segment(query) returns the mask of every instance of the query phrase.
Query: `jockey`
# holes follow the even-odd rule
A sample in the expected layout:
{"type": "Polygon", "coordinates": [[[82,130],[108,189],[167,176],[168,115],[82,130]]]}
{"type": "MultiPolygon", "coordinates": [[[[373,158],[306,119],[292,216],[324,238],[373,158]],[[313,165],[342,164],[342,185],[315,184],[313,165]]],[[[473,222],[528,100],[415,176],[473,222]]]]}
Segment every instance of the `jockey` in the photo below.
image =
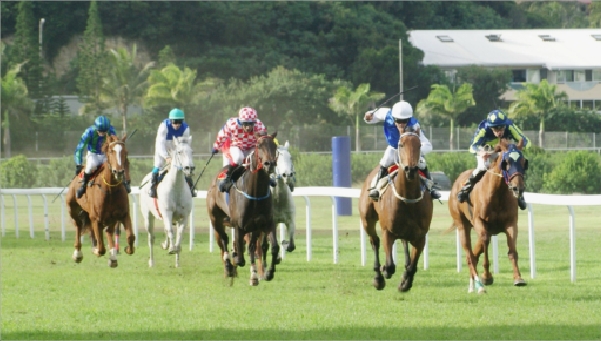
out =
{"type": "MultiPolygon", "coordinates": [[[[103,164],[105,160],[105,156],[102,150],[102,145],[104,144],[107,134],[110,136],[115,136],[116,132],[109,119],[104,116],[100,116],[95,119],[94,124],[89,127],[84,131],[75,151],[74,157],[76,165],[76,176],[83,170],[83,152],[87,145],[87,153],[85,166],[82,183],[76,194],[77,198],[81,198],[85,192],[91,175],[99,166],[103,164]]],[[[130,192],[130,180],[125,180],[124,184],[128,193],[130,192]]]]}
{"type": "MultiPolygon", "coordinates": [[[[244,107],[239,110],[238,117],[229,118],[217,134],[217,138],[212,147],[212,155],[214,155],[219,151],[226,141],[230,140],[229,152],[231,157],[230,164],[225,166],[223,170],[218,177],[219,181],[219,190],[222,192],[228,192],[231,186],[237,179],[231,178],[234,172],[257,145],[258,136],[262,136],[267,134],[265,126],[258,118],[257,111],[250,107],[244,107]]],[[[272,180],[272,186],[276,183],[272,180]]]]}
{"type": "MultiPolygon", "coordinates": [[[[150,187],[149,196],[153,198],[157,198],[157,193],[156,189],[158,183],[159,171],[166,163],[170,163],[171,159],[169,154],[173,146],[172,142],[173,138],[182,137],[190,137],[190,130],[188,124],[184,122],[185,115],[181,109],[174,108],[169,113],[169,118],[163,120],[159,125],[157,132],[155,146],[155,151],[154,166],[152,170],[151,186],[150,187]]],[[[196,195],[192,179],[189,177],[185,177],[194,198],[196,195]]]]}
{"type": "MultiPolygon", "coordinates": [[[[485,145],[492,146],[497,145],[501,138],[512,139],[518,143],[523,139],[523,148],[528,148],[530,145],[530,141],[522,132],[518,127],[513,124],[512,120],[508,119],[506,114],[500,110],[493,110],[488,113],[487,118],[480,123],[475,133],[469,151],[477,157],[477,167],[473,171],[471,176],[466,181],[458,194],[458,199],[460,203],[465,202],[474,185],[481,179],[486,172],[490,162],[489,158],[490,154],[485,151],[485,145]]],[[[518,199],[518,205],[522,211],[526,208],[525,198],[521,195],[518,199]]]]}
{"type": "Polygon", "coordinates": [[[382,108],[375,111],[367,111],[364,117],[364,121],[370,125],[384,121],[384,132],[388,145],[379,163],[380,170],[376,178],[372,183],[369,195],[374,201],[378,200],[380,194],[377,187],[378,181],[382,178],[387,175],[389,167],[398,162],[398,145],[400,137],[399,128],[413,127],[413,130],[419,134],[421,145],[420,151],[421,153],[418,166],[424,172],[427,179],[426,183],[427,187],[431,194],[432,199],[439,199],[441,195],[438,191],[432,188],[432,184],[430,172],[428,171],[424,155],[432,150],[432,145],[421,130],[417,118],[413,117],[413,111],[412,106],[407,102],[401,101],[393,105],[392,109],[382,108]]]}

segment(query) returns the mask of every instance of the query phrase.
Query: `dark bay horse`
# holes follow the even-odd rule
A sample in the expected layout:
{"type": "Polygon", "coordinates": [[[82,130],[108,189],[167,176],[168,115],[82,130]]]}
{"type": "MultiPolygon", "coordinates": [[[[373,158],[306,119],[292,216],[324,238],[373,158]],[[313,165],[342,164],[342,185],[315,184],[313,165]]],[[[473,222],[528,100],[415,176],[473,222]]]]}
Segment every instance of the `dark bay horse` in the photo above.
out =
{"type": "Polygon", "coordinates": [[[102,233],[105,228],[109,247],[110,258],[108,263],[112,267],[117,267],[117,249],[114,242],[115,227],[119,224],[123,224],[127,235],[127,245],[124,251],[130,255],[134,253],[135,236],[133,232],[129,208],[129,197],[125,188],[122,184],[125,178],[125,173],[128,166],[127,151],[125,145],[126,136],[121,139],[115,136],[107,136],[102,148],[106,160],[92,176],[85,194],[80,199],[76,199],[76,192],[81,183],[79,177],[75,177],[70,184],[66,198],[66,202],[72,222],[76,226],[75,249],[72,258],[79,264],[83,258],[81,239],[84,232],[91,230],[98,244],[94,252],[99,258],[105,254],[106,250],[102,233]]]}
{"type": "Polygon", "coordinates": [[[380,199],[377,203],[370,199],[368,195],[372,177],[376,175],[379,170],[379,166],[371,172],[365,181],[360,195],[359,204],[360,218],[364,229],[369,237],[374,253],[374,267],[375,275],[373,283],[377,290],[382,290],[385,286],[385,278],[390,279],[395,272],[395,266],[392,253],[394,241],[401,238],[404,247],[405,261],[405,269],[398,290],[402,292],[409,291],[412,287],[414,276],[417,271],[419,258],[425,246],[426,235],[429,230],[433,214],[433,204],[429,192],[422,188],[418,168],[421,145],[419,135],[413,131],[401,131],[398,149],[399,162],[398,167],[398,172],[383,191],[380,199]],[[381,268],[379,255],[380,239],[376,231],[376,224],[379,220],[383,236],[386,261],[385,265],[381,268]],[[413,246],[411,254],[409,253],[408,242],[413,246]]]}
{"type": "Polygon", "coordinates": [[[466,254],[466,258],[470,273],[470,281],[468,292],[474,292],[474,285],[480,294],[486,292],[482,282],[486,285],[493,285],[493,276],[489,270],[488,249],[491,237],[500,233],[505,233],[507,238],[508,257],[513,265],[514,286],[525,286],[526,282],[521,277],[518,265],[518,253],[516,248],[518,232],[518,208],[517,199],[525,190],[524,176],[527,169],[527,161],[521,151],[522,145],[509,144],[507,140],[502,139],[489,154],[492,160],[487,172],[474,187],[470,194],[469,200],[463,203],[458,203],[457,194],[466,180],[471,174],[473,170],[468,170],[460,174],[453,186],[449,198],[448,205],[453,221],[449,231],[457,227],[463,248],[466,254]],[[480,278],[477,269],[479,257],[484,252],[484,259],[483,264],[484,272],[480,278]],[[472,227],[478,239],[473,249],[471,241],[471,233],[472,227]]]}
{"type": "Polygon", "coordinates": [[[234,277],[236,272],[234,265],[242,267],[245,265],[244,253],[245,247],[245,234],[251,235],[247,238],[251,264],[251,285],[258,285],[257,264],[257,248],[262,247],[262,234],[268,234],[271,247],[272,259],[270,267],[265,276],[266,281],[272,280],[278,263],[279,245],[277,239],[275,223],[273,219],[272,196],[270,186],[270,174],[274,172],[277,164],[277,146],[274,141],[277,133],[271,135],[259,136],[256,149],[246,158],[244,172],[229,190],[230,202],[228,206],[225,200],[225,193],[219,192],[217,175],[213,180],[207,194],[207,210],[215,231],[215,237],[220,248],[226,277],[234,277]],[[230,218],[230,224],[235,230],[235,244],[233,248],[234,263],[230,257],[228,249],[229,240],[223,220],[228,214],[230,218]]]}

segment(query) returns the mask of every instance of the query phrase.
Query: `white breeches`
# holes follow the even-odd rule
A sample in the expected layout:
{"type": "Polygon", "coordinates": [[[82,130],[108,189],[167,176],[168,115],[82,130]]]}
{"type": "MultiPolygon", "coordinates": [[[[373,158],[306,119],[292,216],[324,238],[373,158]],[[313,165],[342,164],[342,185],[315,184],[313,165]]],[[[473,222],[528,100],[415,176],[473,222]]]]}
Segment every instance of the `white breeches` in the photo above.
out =
{"type": "MultiPolygon", "coordinates": [[[[399,162],[398,150],[394,148],[391,146],[387,146],[386,151],[385,149],[384,155],[381,159],[379,165],[385,167],[389,167],[396,163],[398,164],[399,162]]],[[[419,169],[424,170],[425,170],[426,166],[427,166],[426,161],[423,155],[421,155],[418,164],[419,169]]]]}
{"type": "Polygon", "coordinates": [[[105,155],[93,153],[88,152],[86,158],[85,167],[84,171],[89,174],[96,170],[97,169],[99,165],[103,164],[105,160],[105,155]]]}
{"type": "Polygon", "coordinates": [[[237,164],[238,165],[242,165],[245,158],[250,154],[252,150],[243,151],[237,146],[231,146],[230,149],[230,155],[232,159],[231,161],[237,164]]]}
{"type": "Polygon", "coordinates": [[[479,172],[486,171],[488,168],[490,164],[492,157],[490,157],[487,159],[484,158],[480,156],[476,155],[477,162],[477,166],[472,173],[473,176],[476,176],[479,172]]]}

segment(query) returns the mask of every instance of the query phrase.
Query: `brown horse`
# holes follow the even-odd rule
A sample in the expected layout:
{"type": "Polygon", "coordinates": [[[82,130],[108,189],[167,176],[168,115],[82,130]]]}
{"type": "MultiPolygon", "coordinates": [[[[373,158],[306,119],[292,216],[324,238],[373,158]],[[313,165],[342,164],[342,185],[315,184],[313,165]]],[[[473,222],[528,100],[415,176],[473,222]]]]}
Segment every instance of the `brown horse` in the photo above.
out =
{"type": "Polygon", "coordinates": [[[449,198],[448,205],[453,221],[449,230],[458,229],[461,242],[466,255],[467,264],[470,272],[470,281],[468,292],[474,292],[474,285],[480,294],[486,291],[481,281],[486,285],[493,285],[493,277],[489,269],[488,249],[491,236],[501,233],[505,233],[507,238],[508,257],[513,265],[514,286],[523,286],[527,284],[521,277],[518,265],[518,254],[516,247],[518,232],[518,209],[517,198],[524,192],[525,186],[524,176],[527,169],[527,161],[521,151],[522,145],[509,144],[506,139],[502,139],[489,154],[493,160],[488,168],[487,172],[473,188],[467,201],[463,203],[458,203],[457,194],[466,180],[472,174],[472,170],[468,170],[460,174],[453,186],[449,198]],[[483,264],[484,272],[480,278],[477,269],[479,257],[484,252],[484,259],[483,264]],[[471,242],[471,234],[472,226],[479,240],[473,249],[471,242]]]}
{"type": "Polygon", "coordinates": [[[244,253],[245,247],[245,235],[249,234],[248,242],[251,265],[251,285],[258,285],[257,266],[257,248],[264,248],[262,233],[267,234],[271,245],[272,261],[264,279],[269,280],[273,279],[278,261],[279,245],[277,240],[275,223],[273,219],[272,199],[270,187],[270,176],[275,170],[277,159],[277,146],[274,141],[277,133],[259,137],[256,148],[247,158],[243,169],[235,170],[244,172],[231,188],[229,192],[230,198],[229,207],[226,202],[225,195],[218,190],[218,182],[217,175],[213,180],[207,194],[207,210],[215,231],[215,236],[220,249],[226,277],[234,277],[236,272],[234,265],[242,267],[245,265],[244,253]],[[230,224],[235,230],[235,243],[233,250],[234,261],[233,263],[228,250],[229,240],[223,220],[226,216],[230,216],[230,224]]]}
{"type": "Polygon", "coordinates": [[[129,209],[129,197],[124,185],[122,185],[128,163],[127,152],[125,145],[126,136],[121,139],[115,136],[107,136],[102,148],[105,157],[105,161],[92,176],[88,187],[82,198],[76,199],[76,190],[80,185],[79,177],[75,177],[70,184],[66,198],[66,202],[72,222],[76,226],[75,249],[72,257],[76,263],[80,263],[84,257],[81,251],[81,236],[90,229],[98,243],[93,252],[99,257],[103,256],[106,252],[102,231],[106,228],[106,232],[110,256],[109,263],[110,267],[117,267],[117,250],[114,244],[114,234],[117,224],[123,224],[127,234],[127,245],[124,251],[128,254],[133,254],[135,238],[133,232],[129,209]]]}
{"type": "Polygon", "coordinates": [[[382,290],[385,286],[385,281],[381,271],[383,270],[386,279],[390,279],[395,271],[395,266],[392,253],[394,241],[399,238],[403,242],[405,257],[405,271],[398,289],[402,292],[409,291],[412,287],[414,276],[418,269],[418,262],[425,245],[426,235],[429,230],[433,214],[433,204],[429,192],[422,188],[418,167],[421,145],[419,135],[412,131],[401,131],[398,149],[399,161],[397,174],[389,182],[386,188],[381,191],[381,199],[377,202],[372,201],[368,195],[372,177],[379,171],[379,167],[373,170],[365,181],[360,195],[359,204],[360,218],[364,229],[369,237],[374,253],[374,267],[375,275],[373,283],[377,290],[382,290]],[[386,262],[382,269],[379,258],[380,240],[376,231],[376,224],[379,220],[383,236],[386,262]],[[408,241],[413,245],[411,255],[409,254],[408,241]]]}

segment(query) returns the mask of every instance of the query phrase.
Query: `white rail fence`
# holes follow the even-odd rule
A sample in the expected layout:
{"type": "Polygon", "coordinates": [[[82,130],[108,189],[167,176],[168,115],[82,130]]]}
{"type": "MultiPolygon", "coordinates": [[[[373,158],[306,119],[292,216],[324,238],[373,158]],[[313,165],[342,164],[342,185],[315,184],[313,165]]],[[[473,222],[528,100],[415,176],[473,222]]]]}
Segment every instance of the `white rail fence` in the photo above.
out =
{"type": "MultiPolygon", "coordinates": [[[[601,195],[556,195],[533,193],[525,193],[528,203],[528,238],[530,262],[530,277],[535,279],[536,273],[534,223],[535,225],[532,204],[559,206],[566,206],[568,211],[569,231],[570,266],[570,278],[573,283],[576,278],[575,268],[576,262],[576,236],[575,216],[573,206],[601,206],[601,195]]],[[[337,204],[335,197],[354,198],[359,198],[360,190],[358,189],[335,187],[297,187],[293,193],[294,197],[303,197],[305,201],[306,221],[306,257],[308,262],[312,259],[311,236],[311,208],[310,197],[330,197],[332,202],[332,241],[333,263],[338,264],[338,227],[337,204]]],[[[55,213],[48,210],[48,197],[55,198],[58,194],[64,204],[64,193],[60,194],[62,188],[38,188],[34,189],[0,189],[1,229],[3,238],[6,232],[5,215],[5,196],[13,197],[13,207],[17,208],[17,195],[27,195],[28,203],[29,233],[31,238],[35,238],[35,232],[31,199],[31,195],[41,195],[44,207],[44,231],[46,240],[50,238],[49,215],[55,213]]],[[[130,195],[132,208],[132,220],[135,231],[137,246],[138,240],[138,187],[133,187],[130,195]]],[[[359,221],[361,265],[365,267],[367,238],[359,221]]],[[[493,273],[499,273],[498,237],[492,236],[493,273]]],[[[68,218],[65,204],[61,208],[61,232],[62,240],[65,241],[65,235],[68,218]]],[[[457,250],[457,272],[461,271],[463,253],[458,234],[456,238],[457,250]]],[[[195,235],[194,222],[194,210],[192,210],[190,220],[190,235],[189,247],[191,251],[195,235]]],[[[19,238],[18,210],[14,209],[14,229],[16,237],[19,238]]],[[[424,269],[428,269],[429,264],[428,251],[428,241],[423,253],[424,269]]],[[[214,251],[214,234],[210,225],[210,252],[214,251]]],[[[206,191],[197,191],[197,199],[206,199],[206,191]]],[[[441,200],[448,200],[449,192],[443,190],[441,200]]],[[[284,231],[281,225],[279,235],[283,238],[284,231]]]]}

